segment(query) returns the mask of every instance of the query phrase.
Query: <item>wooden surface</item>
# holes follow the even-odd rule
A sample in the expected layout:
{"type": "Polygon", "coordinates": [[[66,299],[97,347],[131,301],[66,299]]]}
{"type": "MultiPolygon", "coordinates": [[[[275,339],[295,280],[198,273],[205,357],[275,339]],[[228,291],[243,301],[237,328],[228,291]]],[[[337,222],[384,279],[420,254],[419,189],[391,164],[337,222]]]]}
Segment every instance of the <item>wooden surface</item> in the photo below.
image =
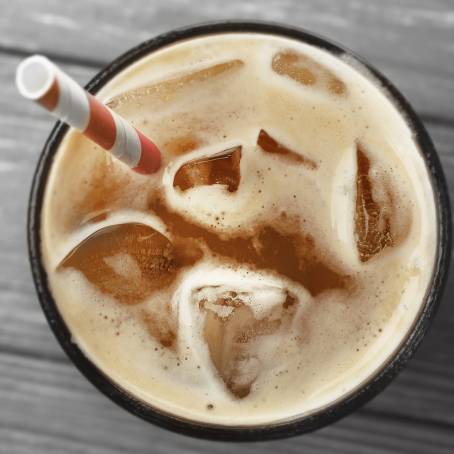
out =
{"type": "Polygon", "coordinates": [[[273,0],[265,1],[227,0],[196,1],[184,0],[149,1],[98,0],[73,2],[57,0],[1,0],[0,5],[0,448],[0,454],[49,453],[231,453],[382,453],[386,452],[419,453],[454,453],[454,277],[451,273],[441,308],[429,334],[407,368],[384,392],[358,412],[331,426],[312,434],[284,441],[235,445],[196,440],[170,433],[141,421],[117,407],[92,387],[66,358],[50,331],[40,310],[30,273],[26,249],[25,229],[27,201],[32,174],[41,148],[53,124],[49,116],[17,95],[14,85],[14,71],[21,58],[33,52],[41,52],[55,59],[80,82],[85,83],[108,61],[138,42],[175,27],[203,21],[228,18],[274,20],[303,27],[343,43],[368,59],[395,83],[408,98],[423,119],[441,156],[453,200],[454,176],[454,0],[389,0],[378,2],[363,0],[273,0]]]}

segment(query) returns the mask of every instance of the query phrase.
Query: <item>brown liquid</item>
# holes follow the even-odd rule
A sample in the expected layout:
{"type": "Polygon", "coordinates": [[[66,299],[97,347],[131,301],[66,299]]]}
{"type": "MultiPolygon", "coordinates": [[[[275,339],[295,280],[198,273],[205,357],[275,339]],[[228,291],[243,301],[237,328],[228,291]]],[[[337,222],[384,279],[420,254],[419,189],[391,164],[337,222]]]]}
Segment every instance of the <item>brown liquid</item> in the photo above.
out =
{"type": "Polygon", "coordinates": [[[329,70],[322,65],[311,58],[301,53],[298,53],[292,50],[287,50],[278,53],[273,57],[272,64],[272,69],[277,73],[289,77],[299,83],[308,86],[318,87],[328,91],[336,95],[342,95],[346,93],[346,87],[344,83],[329,70]]]}
{"type": "Polygon", "coordinates": [[[240,183],[240,169],[241,151],[242,147],[238,146],[221,152],[211,156],[197,159],[186,163],[179,168],[175,175],[173,185],[174,187],[178,187],[181,191],[185,191],[193,187],[207,185],[212,185],[217,184],[226,186],[229,192],[236,192],[240,183]]]}
{"type": "Polygon", "coordinates": [[[236,235],[229,238],[224,238],[209,229],[187,220],[181,215],[170,210],[162,201],[158,194],[151,198],[150,207],[165,224],[173,239],[173,245],[166,237],[150,227],[140,224],[121,224],[103,228],[88,237],[70,252],[61,263],[60,267],[73,267],[82,272],[88,280],[105,293],[110,294],[125,304],[137,304],[144,300],[155,290],[164,288],[173,282],[177,273],[181,268],[197,262],[202,256],[201,248],[205,246],[212,254],[233,260],[239,264],[245,264],[255,268],[273,271],[303,285],[315,296],[326,290],[345,287],[349,279],[343,272],[328,264],[318,252],[314,240],[311,236],[298,234],[299,226],[291,233],[285,233],[270,225],[259,225],[253,235],[236,235]],[[133,269],[137,272],[132,272],[126,263],[123,269],[130,274],[123,275],[113,266],[109,266],[107,260],[117,257],[120,262],[122,253],[134,261],[133,269]]]}
{"type": "Polygon", "coordinates": [[[179,136],[165,143],[162,148],[167,155],[171,155],[176,156],[183,155],[189,152],[194,150],[203,145],[203,142],[199,139],[193,134],[188,134],[179,136]]]}
{"type": "Polygon", "coordinates": [[[357,144],[357,151],[356,203],[355,220],[357,241],[356,242],[359,255],[362,262],[366,262],[386,247],[394,245],[393,236],[391,231],[390,212],[374,200],[373,193],[373,184],[369,175],[370,167],[370,162],[361,145],[357,144]]]}
{"type": "Polygon", "coordinates": [[[303,156],[288,148],[280,143],[275,139],[268,134],[265,130],[261,129],[257,141],[257,145],[259,145],[263,151],[269,153],[278,155],[290,161],[303,164],[310,169],[314,170],[317,168],[317,164],[310,159],[303,156]]]}
{"type": "Polygon", "coordinates": [[[310,293],[315,296],[326,290],[346,287],[350,277],[326,262],[318,250],[314,240],[310,235],[302,235],[299,224],[291,233],[280,231],[275,227],[265,224],[256,227],[254,235],[234,235],[228,238],[222,237],[213,231],[188,220],[184,216],[169,209],[158,194],[150,199],[150,208],[165,224],[173,237],[181,239],[192,239],[200,242],[208,248],[211,253],[233,260],[237,263],[251,266],[260,269],[273,271],[305,286],[310,293]]]}

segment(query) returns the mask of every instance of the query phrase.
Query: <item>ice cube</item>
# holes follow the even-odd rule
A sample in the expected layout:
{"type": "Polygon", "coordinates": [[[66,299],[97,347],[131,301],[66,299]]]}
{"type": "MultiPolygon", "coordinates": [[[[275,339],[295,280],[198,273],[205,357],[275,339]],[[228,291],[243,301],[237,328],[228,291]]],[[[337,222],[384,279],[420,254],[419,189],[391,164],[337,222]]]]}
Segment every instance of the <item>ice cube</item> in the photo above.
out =
{"type": "Polygon", "coordinates": [[[163,235],[147,225],[135,223],[126,223],[102,228],[91,235],[74,248],[60,263],[59,268],[74,268],[78,270],[101,292],[111,295],[119,302],[130,305],[140,303],[156,290],[164,288],[172,283],[180,268],[190,263],[191,259],[176,251],[171,242],[163,235]]]}
{"type": "Polygon", "coordinates": [[[282,289],[265,285],[260,288],[253,289],[249,292],[239,292],[220,286],[210,286],[198,288],[192,299],[205,315],[203,332],[211,360],[228,390],[238,398],[244,398],[251,392],[251,388],[258,376],[270,366],[275,366],[278,362],[274,355],[281,343],[282,336],[290,335],[290,327],[297,308],[297,299],[288,292],[282,289]],[[266,342],[272,335],[271,342],[266,342]]]}
{"type": "Polygon", "coordinates": [[[157,305],[151,310],[142,310],[142,319],[145,324],[146,328],[150,335],[156,339],[163,347],[170,348],[175,348],[178,329],[176,316],[172,312],[170,305],[157,305]]]}
{"type": "Polygon", "coordinates": [[[308,168],[314,170],[317,168],[317,164],[312,160],[290,149],[284,145],[280,143],[275,139],[268,134],[264,129],[261,129],[257,141],[257,145],[265,152],[277,155],[289,161],[302,164],[308,168]]]}
{"type": "Polygon", "coordinates": [[[176,95],[181,96],[182,91],[186,89],[193,90],[197,88],[204,87],[206,82],[213,81],[221,77],[234,73],[245,65],[241,60],[233,60],[221,63],[196,71],[150,85],[131,90],[116,96],[109,100],[107,104],[110,108],[122,115],[127,115],[127,111],[132,111],[137,108],[137,103],[154,105],[152,104],[157,101],[163,101],[168,102],[174,99],[176,95]]]}
{"type": "Polygon", "coordinates": [[[235,192],[238,188],[240,181],[240,174],[241,146],[237,146],[210,156],[199,158],[188,162],[184,164],[179,168],[174,177],[173,186],[178,187],[182,192],[196,186],[213,185],[217,184],[226,186],[229,192],[235,192]]]}
{"type": "Polygon", "coordinates": [[[362,146],[358,144],[357,149],[356,201],[355,214],[355,222],[356,244],[361,262],[366,262],[385,248],[389,246],[393,246],[393,235],[391,229],[391,217],[392,207],[386,204],[383,199],[379,204],[374,198],[374,182],[370,176],[371,163],[362,146]]]}
{"type": "Polygon", "coordinates": [[[343,81],[338,78],[334,73],[310,57],[294,50],[287,50],[276,53],[272,60],[272,68],[277,74],[288,77],[303,85],[317,87],[336,95],[342,95],[346,93],[346,87],[343,81]]]}

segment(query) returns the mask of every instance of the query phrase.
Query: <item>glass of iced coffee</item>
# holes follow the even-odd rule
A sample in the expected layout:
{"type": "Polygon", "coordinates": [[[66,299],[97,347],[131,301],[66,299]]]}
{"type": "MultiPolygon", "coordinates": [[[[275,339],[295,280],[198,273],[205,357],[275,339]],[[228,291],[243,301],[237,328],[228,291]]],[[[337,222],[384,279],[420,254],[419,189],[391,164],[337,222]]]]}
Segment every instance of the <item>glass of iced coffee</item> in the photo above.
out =
{"type": "Polygon", "coordinates": [[[278,25],[261,23],[218,23],[181,29],[153,39],[129,51],[98,74],[87,87],[91,92],[156,143],[162,153],[162,168],[153,175],[136,174],[76,131],[58,122],[44,149],[33,181],[28,230],[32,270],[43,309],[56,336],[75,365],[96,387],[124,408],[149,421],[179,432],[206,438],[233,440],[260,440],[290,436],[317,429],[349,413],[377,394],[394,376],[419,344],[434,314],[447,272],[450,249],[450,214],[443,174],[430,138],[410,106],[388,80],[348,51],[310,33],[278,25]]]}

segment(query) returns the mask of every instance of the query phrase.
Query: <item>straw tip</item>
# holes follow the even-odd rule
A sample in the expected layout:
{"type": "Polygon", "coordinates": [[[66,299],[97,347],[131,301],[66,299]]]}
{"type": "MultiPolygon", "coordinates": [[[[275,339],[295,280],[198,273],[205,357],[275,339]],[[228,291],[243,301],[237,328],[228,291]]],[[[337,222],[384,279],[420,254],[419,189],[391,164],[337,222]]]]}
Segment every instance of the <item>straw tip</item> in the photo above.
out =
{"type": "Polygon", "coordinates": [[[18,66],[16,70],[16,85],[21,95],[32,100],[38,100],[48,91],[52,84],[54,79],[54,65],[45,56],[39,55],[33,55],[23,60],[18,66]]]}
{"type": "Polygon", "coordinates": [[[136,130],[140,140],[141,150],[141,154],[139,162],[136,167],[133,168],[134,171],[141,174],[151,174],[157,172],[161,166],[161,153],[155,144],[151,140],[144,136],[141,132],[136,130]]]}

